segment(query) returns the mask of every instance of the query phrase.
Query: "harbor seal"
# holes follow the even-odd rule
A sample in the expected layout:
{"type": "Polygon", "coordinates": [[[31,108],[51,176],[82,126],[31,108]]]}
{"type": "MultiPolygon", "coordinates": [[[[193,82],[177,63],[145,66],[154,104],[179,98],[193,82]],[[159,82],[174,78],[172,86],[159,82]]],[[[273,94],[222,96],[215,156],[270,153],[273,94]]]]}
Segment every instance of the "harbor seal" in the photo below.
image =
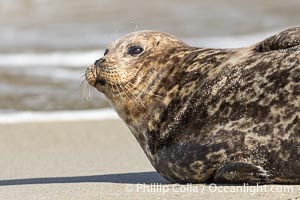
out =
{"type": "Polygon", "coordinates": [[[179,183],[200,183],[205,182],[228,183],[251,183],[256,184],[283,183],[296,184],[300,182],[300,27],[294,27],[272,36],[250,47],[231,49],[198,48],[190,46],[171,35],[155,31],[140,31],[129,34],[109,45],[104,55],[86,70],[86,79],[90,85],[106,95],[114,108],[125,122],[137,140],[155,169],[169,181],[179,183]]]}

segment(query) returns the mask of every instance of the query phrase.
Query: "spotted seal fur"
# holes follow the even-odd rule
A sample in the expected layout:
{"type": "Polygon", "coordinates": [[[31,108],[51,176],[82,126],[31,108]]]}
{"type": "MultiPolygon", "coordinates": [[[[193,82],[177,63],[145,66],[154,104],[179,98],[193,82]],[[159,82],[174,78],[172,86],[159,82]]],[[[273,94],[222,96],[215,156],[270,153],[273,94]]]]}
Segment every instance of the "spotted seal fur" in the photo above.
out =
{"type": "Polygon", "coordinates": [[[110,44],[104,55],[86,70],[86,80],[94,87],[105,94],[115,109],[131,130],[155,169],[164,177],[171,182],[185,183],[215,182],[220,183],[259,183],[263,184],[274,183],[300,183],[300,27],[292,27],[249,47],[234,49],[219,49],[191,47],[173,36],[164,33],[153,31],[141,31],[132,33],[110,44]]]}

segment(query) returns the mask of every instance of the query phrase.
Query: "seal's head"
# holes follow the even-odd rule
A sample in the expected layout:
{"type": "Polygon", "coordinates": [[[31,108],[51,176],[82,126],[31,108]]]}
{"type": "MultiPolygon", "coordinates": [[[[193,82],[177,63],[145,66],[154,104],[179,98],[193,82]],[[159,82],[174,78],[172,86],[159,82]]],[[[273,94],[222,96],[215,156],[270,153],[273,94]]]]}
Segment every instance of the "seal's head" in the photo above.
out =
{"type": "Polygon", "coordinates": [[[153,73],[163,66],[161,63],[166,63],[172,54],[172,50],[175,53],[175,49],[187,47],[187,45],[173,36],[161,32],[151,31],[139,31],[127,35],[122,38],[111,43],[106,50],[103,57],[95,61],[95,63],[88,68],[86,72],[86,79],[90,85],[96,88],[107,96],[109,100],[115,103],[121,99],[124,103],[124,98],[128,98],[128,96],[135,96],[143,91],[152,81],[148,79],[155,79],[153,73]]]}

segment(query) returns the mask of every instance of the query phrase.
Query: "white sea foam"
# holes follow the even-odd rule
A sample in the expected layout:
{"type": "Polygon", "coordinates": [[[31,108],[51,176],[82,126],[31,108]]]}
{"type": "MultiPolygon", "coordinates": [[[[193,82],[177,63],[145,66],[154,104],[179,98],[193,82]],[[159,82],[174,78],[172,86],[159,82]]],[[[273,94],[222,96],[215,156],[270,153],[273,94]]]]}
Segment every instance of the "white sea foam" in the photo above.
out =
{"type": "MultiPolygon", "coordinates": [[[[43,66],[52,67],[84,67],[89,65],[93,63],[96,59],[100,58],[103,54],[103,50],[98,50],[96,51],[72,52],[61,52],[39,53],[24,53],[0,54],[0,67],[45,67],[43,66]]],[[[264,33],[260,34],[257,34],[241,36],[231,37],[219,37],[199,38],[195,38],[183,39],[192,46],[206,47],[223,48],[234,48],[246,46],[253,44],[263,39],[272,34],[272,33],[264,33]]]]}
{"type": "Polygon", "coordinates": [[[0,113],[0,124],[5,124],[26,123],[46,122],[73,121],[81,121],[96,120],[119,119],[119,118],[116,112],[112,109],[101,109],[99,110],[92,110],[70,111],[62,111],[40,112],[20,112],[4,113],[0,113]]]}

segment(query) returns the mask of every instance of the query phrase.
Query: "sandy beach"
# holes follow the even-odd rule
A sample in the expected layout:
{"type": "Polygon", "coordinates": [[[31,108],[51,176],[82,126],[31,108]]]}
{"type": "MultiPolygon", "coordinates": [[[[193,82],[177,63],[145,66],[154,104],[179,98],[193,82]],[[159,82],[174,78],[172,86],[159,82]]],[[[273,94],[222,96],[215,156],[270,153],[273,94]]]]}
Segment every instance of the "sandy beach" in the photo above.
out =
{"type": "Polygon", "coordinates": [[[196,199],[300,199],[300,186],[271,185],[267,186],[251,186],[206,185],[202,184],[190,185],[176,185],[166,182],[153,168],[132,135],[121,120],[103,120],[102,121],[70,122],[51,122],[4,124],[0,125],[0,150],[1,154],[0,165],[0,200],[34,200],[67,199],[178,199],[186,198],[196,199]]]}

